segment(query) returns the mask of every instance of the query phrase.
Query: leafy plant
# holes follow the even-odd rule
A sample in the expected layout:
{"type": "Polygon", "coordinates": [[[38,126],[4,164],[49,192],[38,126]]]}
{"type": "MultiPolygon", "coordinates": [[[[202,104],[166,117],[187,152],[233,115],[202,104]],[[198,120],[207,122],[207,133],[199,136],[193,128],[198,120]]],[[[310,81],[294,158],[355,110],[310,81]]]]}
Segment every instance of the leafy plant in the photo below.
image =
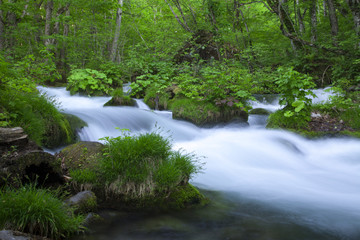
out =
{"type": "Polygon", "coordinates": [[[267,127],[272,128],[285,128],[292,129],[307,128],[307,124],[311,119],[310,115],[311,111],[311,100],[308,96],[315,96],[310,89],[316,85],[312,82],[312,78],[306,75],[300,73],[296,71],[291,68],[287,68],[279,67],[278,70],[279,75],[276,80],[279,90],[282,94],[280,100],[279,99],[280,104],[284,106],[283,109],[277,111],[269,116],[268,121],[267,127]]]}
{"type": "Polygon", "coordinates": [[[106,74],[97,71],[92,69],[75,69],[70,72],[70,76],[68,77],[68,81],[67,90],[70,90],[70,94],[74,94],[78,92],[83,93],[90,95],[100,95],[109,94],[112,89],[111,85],[112,83],[112,78],[107,78],[106,74]]]}
{"type": "Polygon", "coordinates": [[[283,105],[287,112],[283,112],[285,117],[291,117],[297,114],[303,115],[304,118],[307,118],[306,114],[300,114],[306,112],[311,106],[311,100],[308,96],[315,96],[310,89],[316,86],[312,81],[312,78],[304,74],[302,74],[290,68],[279,67],[278,69],[279,77],[275,80],[281,93],[281,97],[279,101],[280,104],[283,105]]]}

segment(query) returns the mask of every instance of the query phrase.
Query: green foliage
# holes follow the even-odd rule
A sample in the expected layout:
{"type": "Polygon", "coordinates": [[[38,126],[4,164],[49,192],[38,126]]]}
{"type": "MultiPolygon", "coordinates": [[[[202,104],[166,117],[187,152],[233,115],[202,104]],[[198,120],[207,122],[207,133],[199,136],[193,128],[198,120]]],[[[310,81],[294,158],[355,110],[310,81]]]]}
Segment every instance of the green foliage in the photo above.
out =
{"type": "Polygon", "coordinates": [[[346,125],[356,130],[360,130],[360,120],[359,93],[355,92],[349,95],[340,88],[334,87],[330,90],[334,92],[334,95],[330,97],[330,101],[322,104],[313,105],[313,109],[322,113],[323,114],[327,114],[338,119],[338,121],[345,121],[346,125]]]}
{"type": "Polygon", "coordinates": [[[163,60],[159,62],[153,62],[148,64],[147,67],[141,70],[142,74],[136,77],[136,82],[131,83],[132,90],[131,95],[140,98],[144,96],[147,89],[150,88],[157,89],[157,93],[164,93],[165,89],[171,84],[171,80],[175,73],[175,69],[171,63],[164,62],[163,60]]]}
{"type": "Polygon", "coordinates": [[[176,119],[180,119],[187,120],[194,123],[198,125],[202,125],[211,122],[216,122],[216,117],[220,115],[219,113],[220,111],[219,107],[218,107],[213,104],[202,101],[200,101],[189,99],[175,99],[171,104],[170,108],[173,113],[173,117],[176,119]]]}
{"type": "Polygon", "coordinates": [[[97,166],[80,170],[71,171],[70,174],[76,184],[92,184],[93,187],[99,187],[107,189],[105,194],[110,194],[125,195],[126,198],[137,198],[147,196],[156,195],[157,193],[170,192],[177,186],[187,183],[191,177],[201,169],[196,156],[192,154],[186,154],[182,152],[171,150],[171,145],[169,140],[154,132],[130,137],[127,133],[115,138],[105,137],[106,143],[103,158],[98,160],[97,166]]]}
{"type": "Polygon", "coordinates": [[[77,182],[77,184],[82,184],[91,183],[95,184],[97,182],[98,178],[98,173],[96,172],[92,169],[85,168],[83,169],[70,169],[69,173],[73,180],[77,182]]]}
{"type": "Polygon", "coordinates": [[[290,129],[294,130],[307,129],[308,125],[308,121],[310,120],[310,113],[311,113],[308,109],[304,110],[302,110],[301,114],[295,113],[289,116],[288,117],[289,111],[285,109],[281,109],[269,115],[267,122],[267,128],[282,129],[290,129]]]}
{"type": "Polygon", "coordinates": [[[105,74],[108,79],[112,79],[112,87],[117,88],[122,88],[122,86],[123,80],[122,82],[123,75],[123,71],[120,67],[120,66],[116,64],[111,62],[106,62],[108,63],[104,63],[99,66],[99,71],[105,74]]]}
{"type": "Polygon", "coordinates": [[[0,102],[2,107],[5,111],[2,116],[6,120],[4,125],[11,126],[21,126],[33,141],[34,140],[37,144],[49,147],[54,147],[64,143],[70,143],[73,139],[73,133],[68,122],[61,113],[57,110],[55,101],[45,95],[38,95],[37,93],[27,92],[20,92],[8,89],[0,92],[0,102]]]}
{"type": "Polygon", "coordinates": [[[233,106],[246,109],[248,108],[247,101],[253,99],[249,90],[252,88],[252,77],[246,69],[242,68],[228,66],[217,62],[215,66],[207,66],[200,68],[196,77],[188,71],[184,71],[173,79],[178,85],[182,91],[179,93],[189,98],[199,100],[203,100],[221,106],[227,106],[231,107],[233,106]]]}
{"type": "Polygon", "coordinates": [[[302,119],[306,121],[310,121],[310,116],[308,116],[311,105],[311,100],[309,97],[310,95],[315,96],[310,89],[316,86],[312,81],[312,78],[306,75],[300,73],[296,71],[291,68],[287,68],[279,67],[278,70],[279,76],[276,81],[278,88],[281,93],[281,97],[279,103],[284,106],[285,111],[284,116],[289,118],[295,116],[295,115],[302,119]]]}
{"type": "Polygon", "coordinates": [[[68,81],[67,90],[70,90],[70,94],[74,94],[78,92],[83,93],[90,95],[100,95],[109,94],[112,89],[111,86],[112,82],[112,78],[107,78],[106,74],[97,71],[92,69],[75,69],[70,72],[70,76],[68,77],[68,81]]]}
{"type": "Polygon", "coordinates": [[[296,71],[291,68],[287,68],[279,67],[278,70],[279,76],[276,80],[276,84],[278,85],[278,88],[281,93],[280,104],[284,106],[283,109],[279,110],[269,115],[267,127],[270,128],[301,129],[307,128],[307,124],[310,120],[311,108],[311,100],[309,97],[310,95],[315,96],[309,89],[314,87],[316,85],[312,82],[312,78],[306,75],[300,73],[296,71]]]}
{"type": "Polygon", "coordinates": [[[129,96],[124,94],[123,89],[121,88],[116,88],[118,89],[114,89],[111,94],[112,98],[108,102],[103,105],[105,106],[133,106],[135,105],[135,101],[129,96]]]}
{"type": "Polygon", "coordinates": [[[120,175],[124,182],[134,182],[139,183],[143,182],[148,178],[152,165],[156,165],[160,162],[169,158],[171,147],[169,140],[162,137],[159,134],[153,133],[146,134],[133,137],[121,137],[108,139],[106,147],[108,154],[103,163],[104,171],[108,173],[105,177],[110,182],[115,180],[120,175]]]}
{"type": "Polygon", "coordinates": [[[63,202],[59,197],[59,193],[44,189],[36,189],[34,185],[24,186],[18,189],[6,189],[0,192],[0,228],[10,229],[56,239],[65,238],[83,229],[81,225],[84,219],[84,216],[74,216],[71,211],[63,202]]]}

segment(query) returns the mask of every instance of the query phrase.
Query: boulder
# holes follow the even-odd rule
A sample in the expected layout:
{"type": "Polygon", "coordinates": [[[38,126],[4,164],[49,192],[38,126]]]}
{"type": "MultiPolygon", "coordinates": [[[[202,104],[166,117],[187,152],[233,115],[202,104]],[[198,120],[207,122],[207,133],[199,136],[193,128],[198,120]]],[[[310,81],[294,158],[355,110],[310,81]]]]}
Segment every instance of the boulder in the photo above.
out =
{"type": "Polygon", "coordinates": [[[1,231],[0,232],[0,239],[3,240],[31,240],[31,238],[30,237],[22,236],[18,233],[16,233],[10,230],[3,230],[1,231]]]}
{"type": "Polygon", "coordinates": [[[0,128],[0,186],[5,184],[14,185],[30,181],[36,181],[41,184],[50,185],[55,185],[63,183],[63,180],[61,172],[60,162],[52,155],[43,151],[42,149],[33,142],[29,140],[27,135],[24,132],[22,128],[16,127],[18,128],[0,128]]]}
{"type": "Polygon", "coordinates": [[[97,199],[94,192],[89,191],[83,191],[81,192],[80,192],[68,199],[66,202],[69,206],[75,209],[75,213],[87,213],[95,211],[97,207],[97,199]]]}
{"type": "Polygon", "coordinates": [[[87,123],[78,117],[74,115],[70,114],[67,114],[63,113],[64,116],[69,123],[72,131],[73,133],[77,133],[84,127],[88,126],[87,123]]]}
{"type": "Polygon", "coordinates": [[[235,120],[239,122],[247,122],[248,118],[248,113],[244,110],[240,108],[232,107],[219,107],[214,104],[203,101],[198,101],[190,99],[177,99],[172,102],[171,107],[174,119],[184,120],[189,121],[199,126],[209,126],[221,123],[227,123],[231,122],[235,120]]]}
{"type": "Polygon", "coordinates": [[[82,169],[91,166],[96,160],[98,156],[102,154],[102,152],[104,145],[98,142],[89,142],[83,141],[67,146],[56,156],[61,159],[62,165],[63,170],[66,172],[71,169],[82,169]]]}
{"type": "Polygon", "coordinates": [[[4,230],[0,231],[0,240],[51,240],[45,237],[23,233],[18,231],[8,230],[4,230]]]}
{"type": "Polygon", "coordinates": [[[113,96],[108,102],[103,105],[106,106],[136,106],[136,101],[130,97],[128,96],[113,96]]]}
{"type": "Polygon", "coordinates": [[[249,114],[262,115],[267,115],[271,114],[271,112],[265,109],[261,108],[253,108],[255,109],[251,109],[249,112],[249,114]]]}

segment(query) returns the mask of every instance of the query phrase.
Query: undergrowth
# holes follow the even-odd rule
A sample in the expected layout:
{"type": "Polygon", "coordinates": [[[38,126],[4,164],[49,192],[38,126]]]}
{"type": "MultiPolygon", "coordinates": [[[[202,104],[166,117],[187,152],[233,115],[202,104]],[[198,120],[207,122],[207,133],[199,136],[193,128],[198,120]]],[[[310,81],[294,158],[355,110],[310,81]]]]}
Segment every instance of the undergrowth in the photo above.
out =
{"type": "Polygon", "coordinates": [[[10,229],[18,231],[46,237],[54,239],[58,239],[65,238],[83,229],[81,225],[84,219],[82,215],[75,216],[70,208],[65,205],[61,199],[61,196],[59,192],[46,189],[38,189],[33,185],[27,185],[17,189],[7,188],[0,192],[0,229],[10,229]]]}
{"type": "Polygon", "coordinates": [[[0,104],[4,110],[2,111],[9,113],[7,119],[7,126],[21,126],[33,141],[40,145],[48,147],[54,147],[63,143],[70,143],[74,137],[69,123],[56,107],[57,102],[44,94],[40,95],[35,92],[20,92],[8,89],[5,91],[0,91],[0,104]]]}

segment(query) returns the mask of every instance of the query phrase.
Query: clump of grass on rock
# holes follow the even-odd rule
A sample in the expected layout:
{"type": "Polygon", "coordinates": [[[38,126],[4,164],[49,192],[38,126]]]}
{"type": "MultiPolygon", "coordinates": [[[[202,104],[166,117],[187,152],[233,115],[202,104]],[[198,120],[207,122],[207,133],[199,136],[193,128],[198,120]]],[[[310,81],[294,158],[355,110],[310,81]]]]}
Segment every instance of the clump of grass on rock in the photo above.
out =
{"type": "MultiPolygon", "coordinates": [[[[130,136],[126,134],[115,138],[105,138],[106,142],[105,146],[104,155],[98,162],[97,166],[87,169],[81,169],[70,172],[74,184],[91,184],[96,188],[103,192],[104,198],[108,200],[126,203],[136,202],[138,206],[131,206],[131,208],[147,208],[147,204],[163,202],[155,200],[158,198],[165,198],[175,191],[179,191],[179,188],[188,186],[189,179],[201,170],[201,165],[197,156],[179,151],[172,150],[172,145],[168,139],[155,132],[134,136],[130,136]],[[83,177],[93,175],[98,177],[83,177]]],[[[98,190],[94,189],[95,193],[98,190]]]]}

